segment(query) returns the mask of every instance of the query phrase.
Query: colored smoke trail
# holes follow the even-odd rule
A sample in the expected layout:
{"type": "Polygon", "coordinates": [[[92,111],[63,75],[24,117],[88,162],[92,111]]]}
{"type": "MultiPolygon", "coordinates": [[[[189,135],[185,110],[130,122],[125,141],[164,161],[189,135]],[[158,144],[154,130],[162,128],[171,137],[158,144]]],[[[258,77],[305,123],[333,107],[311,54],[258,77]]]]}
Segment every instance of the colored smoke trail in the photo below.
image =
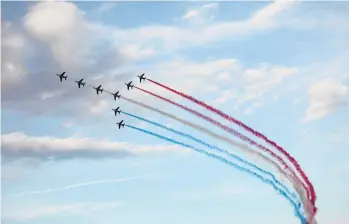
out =
{"type": "MultiPolygon", "coordinates": [[[[92,88],[95,86],[90,85],[87,83],[86,82],[86,86],[92,87],[92,88]]],[[[103,91],[113,95],[113,93],[105,90],[103,91]]],[[[281,174],[282,173],[286,173],[282,170],[281,170],[278,168],[281,174]]],[[[316,223],[316,220],[313,220],[313,223],[316,223]]],[[[223,137],[215,134],[214,134],[215,135],[219,137],[223,137]]],[[[301,197],[301,198],[305,199],[302,197],[302,193],[301,195],[300,193],[301,197]]],[[[295,187],[295,189],[300,189],[296,187],[295,187]]],[[[264,157],[266,158],[270,159],[268,157],[264,157]]],[[[274,161],[273,164],[276,164],[274,161]]],[[[278,165],[275,167],[279,167],[278,165]]],[[[289,175],[285,175],[283,176],[287,176],[289,175]]],[[[229,140],[231,141],[230,138],[229,140]]],[[[247,147],[246,145],[245,147],[247,147]]],[[[255,152],[254,150],[253,152],[255,152]]],[[[261,153],[260,155],[262,155],[261,153]]],[[[292,184],[292,181],[291,182],[292,184]]]]}
{"type": "Polygon", "coordinates": [[[192,140],[201,144],[209,148],[225,154],[232,158],[233,158],[245,164],[254,168],[264,174],[271,177],[275,183],[276,183],[282,187],[284,191],[285,191],[295,199],[297,199],[294,193],[290,191],[287,187],[277,180],[275,176],[271,173],[266,171],[255,165],[229,152],[214,145],[210,145],[210,144],[193,136],[179,131],[165,126],[156,122],[147,119],[122,111],[121,113],[137,119],[148,123],[166,130],[192,140]]]}
{"type": "Polygon", "coordinates": [[[300,220],[302,224],[306,224],[307,220],[300,214],[299,207],[285,192],[277,187],[273,182],[268,179],[266,179],[260,175],[249,170],[245,168],[241,167],[222,157],[205,151],[206,150],[199,149],[192,146],[175,140],[155,133],[151,132],[147,130],[143,129],[130,125],[125,124],[125,126],[135,130],[137,130],[150,135],[154,136],[172,143],[175,144],[188,148],[192,149],[197,152],[217,160],[226,164],[241,171],[243,171],[249,173],[259,179],[265,183],[270,185],[280,194],[289,201],[294,208],[295,212],[295,214],[300,220]]]}
{"type": "Polygon", "coordinates": [[[271,145],[287,157],[288,160],[293,164],[296,169],[308,186],[309,188],[309,192],[307,192],[311,202],[314,207],[314,215],[316,212],[315,202],[316,200],[316,194],[314,188],[312,184],[309,180],[307,176],[301,168],[297,161],[285,150],[280,146],[273,141],[269,140],[266,136],[259,132],[246,125],[240,121],[207,104],[202,101],[198,100],[195,98],[184,93],[178,91],[162,84],[150,79],[146,79],[149,81],[174,93],[183,97],[209,110],[234,123],[243,128],[249,132],[260,138],[261,138],[271,145]]]}
{"type": "MultiPolygon", "coordinates": [[[[228,127],[216,121],[211,118],[204,115],[194,110],[183,105],[177,103],[164,97],[163,97],[151,92],[135,86],[135,88],[141,91],[149,94],[160,99],[172,104],[185,110],[195,115],[204,119],[212,124],[217,126],[221,128],[231,134],[241,139],[242,140],[247,141],[249,144],[257,147],[263,151],[268,153],[273,157],[277,159],[283,166],[283,167],[291,173],[293,177],[298,179],[299,180],[295,173],[286,163],[281,157],[277,155],[272,151],[262,145],[257,143],[251,139],[245,136],[231,128],[228,127]]],[[[304,188],[305,189],[307,189],[302,182],[300,182],[304,188]]]]}
{"type": "Polygon", "coordinates": [[[158,113],[172,119],[177,121],[185,125],[189,126],[210,136],[218,140],[221,140],[246,152],[252,155],[259,157],[268,164],[272,164],[273,166],[277,168],[277,170],[285,176],[287,177],[288,176],[277,163],[270,159],[269,158],[258,151],[256,151],[244,144],[239,143],[225,136],[217,134],[214,132],[200,125],[191,122],[164,111],[150,106],[135,100],[127,98],[128,97],[120,97],[127,101],[145,108],[158,113]]]}
{"type": "Polygon", "coordinates": [[[158,113],[172,119],[177,121],[185,125],[189,126],[210,136],[218,140],[221,140],[231,145],[236,147],[238,149],[242,150],[242,152],[248,153],[255,156],[268,164],[270,164],[283,176],[291,183],[300,197],[304,207],[307,217],[312,216],[308,213],[312,213],[312,206],[308,204],[308,200],[305,195],[302,186],[299,179],[295,179],[294,177],[283,170],[281,166],[269,158],[258,151],[256,151],[244,144],[239,143],[225,136],[217,134],[210,130],[204,127],[178,117],[174,115],[159,109],[129,98],[122,96],[120,97],[129,102],[142,107],[158,113]]]}

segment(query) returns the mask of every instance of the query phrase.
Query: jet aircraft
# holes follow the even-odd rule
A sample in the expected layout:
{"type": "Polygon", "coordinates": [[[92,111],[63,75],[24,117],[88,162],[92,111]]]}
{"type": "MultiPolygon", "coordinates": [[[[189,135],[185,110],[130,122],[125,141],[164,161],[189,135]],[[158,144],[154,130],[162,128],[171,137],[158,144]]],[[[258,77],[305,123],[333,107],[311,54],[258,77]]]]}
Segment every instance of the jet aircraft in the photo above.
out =
{"type": "Polygon", "coordinates": [[[67,72],[63,72],[63,73],[59,75],[60,74],[55,74],[60,77],[60,81],[62,82],[63,77],[66,81],[67,78],[68,77],[63,75],[67,72]]]}
{"type": "Polygon", "coordinates": [[[118,95],[119,91],[118,90],[115,94],[111,94],[114,96],[114,100],[116,101],[116,98],[120,99],[121,95],[118,95]]]}
{"type": "Polygon", "coordinates": [[[130,82],[126,84],[125,82],[125,85],[127,85],[127,90],[129,90],[130,86],[132,88],[135,86],[131,84],[132,82],[131,80],[130,82]]]}
{"type": "Polygon", "coordinates": [[[123,126],[124,128],[125,124],[126,123],[122,123],[123,121],[122,119],[122,121],[118,123],[119,122],[115,123],[118,124],[120,130],[121,126],[123,126]]]}
{"type": "Polygon", "coordinates": [[[97,94],[98,96],[99,90],[102,94],[103,90],[102,88],[101,90],[101,86],[103,85],[99,85],[97,88],[95,87],[92,88],[96,89],[97,94]]]}
{"type": "Polygon", "coordinates": [[[115,108],[117,109],[112,109],[115,113],[115,117],[117,114],[118,112],[120,115],[121,110],[119,109],[120,107],[115,108]]]}
{"type": "Polygon", "coordinates": [[[86,82],[85,83],[81,82],[84,80],[82,79],[79,81],[75,81],[78,85],[79,89],[81,85],[84,86],[86,82]]]}
{"type": "Polygon", "coordinates": [[[145,74],[144,73],[140,76],[138,76],[140,80],[140,84],[142,81],[143,79],[145,82],[146,78],[147,77],[144,77],[145,74]]]}

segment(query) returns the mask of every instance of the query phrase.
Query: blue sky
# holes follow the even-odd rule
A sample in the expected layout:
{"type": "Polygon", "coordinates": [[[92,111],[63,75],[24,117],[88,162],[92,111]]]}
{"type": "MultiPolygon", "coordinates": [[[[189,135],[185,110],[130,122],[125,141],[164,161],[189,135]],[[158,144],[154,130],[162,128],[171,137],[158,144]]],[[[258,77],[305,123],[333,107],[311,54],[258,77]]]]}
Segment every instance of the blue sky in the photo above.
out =
{"type": "MultiPolygon", "coordinates": [[[[194,96],[222,110],[264,134],[285,148],[299,163],[315,187],[318,198],[316,204],[319,210],[316,219],[320,223],[343,224],[349,222],[347,211],[349,207],[348,181],[345,177],[349,175],[347,134],[349,130],[348,101],[349,67],[347,62],[349,53],[347,20],[349,13],[349,4],[345,2],[288,2],[38,2],[6,2],[2,4],[2,107],[2,221],[7,224],[24,223],[137,223],[214,223],[281,223],[290,224],[299,223],[290,204],[270,186],[253,177],[214,160],[128,128],[118,130],[114,122],[124,119],[126,123],[147,129],[193,145],[200,145],[124,115],[114,117],[112,109],[118,106],[123,110],[175,128],[235,153],[271,172],[278,174],[271,166],[245,154],[227,144],[165,117],[122,100],[113,101],[112,96],[106,94],[98,95],[90,88],[78,89],[72,80],[84,79],[91,85],[102,84],[109,92],[120,90],[122,95],[142,102],[204,126],[215,132],[241,142],[220,129],[182,110],[135,90],[127,91],[123,83],[131,80],[137,83],[136,75],[143,73],[148,77],[194,96]],[[68,81],[61,83],[54,74],[67,71],[68,81]],[[94,182],[129,177],[138,178],[119,182],[92,183],[94,182]],[[44,193],[39,191],[56,188],[62,189],[44,193]],[[82,183],[86,184],[77,188],[65,187],[82,183]]],[[[248,133],[217,116],[188,101],[147,82],[138,85],[195,109],[251,137],[248,133]]]]}

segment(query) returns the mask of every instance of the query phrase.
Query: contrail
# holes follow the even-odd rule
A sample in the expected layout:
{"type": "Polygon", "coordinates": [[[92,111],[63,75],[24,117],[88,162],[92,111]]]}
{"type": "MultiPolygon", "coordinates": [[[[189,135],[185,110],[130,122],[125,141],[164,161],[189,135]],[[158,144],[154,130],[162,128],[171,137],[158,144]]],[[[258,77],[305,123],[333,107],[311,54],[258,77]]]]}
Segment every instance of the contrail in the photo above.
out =
{"type": "Polygon", "coordinates": [[[79,184],[70,185],[58,188],[51,188],[43,190],[31,191],[16,194],[12,194],[12,196],[20,196],[38,194],[50,193],[52,192],[63,191],[71,189],[76,188],[84,187],[94,185],[106,183],[118,183],[123,182],[140,179],[147,177],[154,176],[149,174],[147,175],[138,176],[122,178],[112,179],[101,180],[88,182],[78,183],[79,184]]]}
{"type": "Polygon", "coordinates": [[[261,153],[256,151],[244,144],[239,143],[229,138],[222,135],[219,135],[204,127],[186,120],[178,117],[174,115],[159,109],[129,98],[121,96],[121,98],[129,102],[158,113],[181,123],[187,125],[208,135],[219,140],[221,140],[234,146],[246,153],[246,152],[259,158],[263,161],[270,164],[282,175],[290,182],[300,196],[306,213],[308,217],[311,210],[312,212],[312,206],[308,204],[308,199],[304,195],[304,191],[302,190],[302,186],[298,185],[302,183],[298,178],[290,175],[282,169],[279,164],[278,164],[261,153]]]}
{"type": "Polygon", "coordinates": [[[307,176],[301,168],[297,161],[285,150],[273,141],[269,140],[266,136],[259,132],[246,125],[240,121],[207,104],[195,98],[184,93],[171,88],[153,80],[149,79],[146,79],[149,81],[163,88],[168,90],[189,100],[209,110],[234,123],[243,128],[247,131],[264,140],[284,155],[285,155],[288,160],[293,164],[296,169],[308,186],[309,188],[309,193],[307,192],[311,202],[314,207],[314,215],[316,212],[315,202],[316,200],[316,194],[314,188],[312,184],[309,180],[307,176]]]}
{"type": "Polygon", "coordinates": [[[226,150],[216,147],[218,146],[211,145],[208,143],[193,136],[165,126],[163,125],[135,115],[123,111],[120,113],[122,113],[129,116],[148,123],[166,130],[184,137],[195,141],[209,148],[225,154],[232,158],[233,158],[247,165],[252,167],[261,172],[271,177],[275,183],[276,183],[282,187],[284,191],[285,191],[295,199],[297,199],[294,193],[293,193],[284,185],[278,181],[274,175],[247,161],[231,153],[226,150]]]}
{"type": "Polygon", "coordinates": [[[134,126],[125,124],[128,127],[159,138],[178,145],[188,148],[192,149],[197,152],[207,156],[215,159],[237,169],[241,171],[247,172],[256,177],[265,183],[271,185],[274,189],[275,190],[289,201],[294,208],[295,212],[295,214],[300,220],[302,224],[306,224],[307,220],[300,214],[299,207],[285,192],[276,186],[274,182],[270,181],[269,179],[265,179],[264,177],[245,168],[239,166],[228,160],[223,157],[213,154],[201,149],[196,148],[192,146],[161,135],[148,131],[144,129],[138,128],[134,126]]]}

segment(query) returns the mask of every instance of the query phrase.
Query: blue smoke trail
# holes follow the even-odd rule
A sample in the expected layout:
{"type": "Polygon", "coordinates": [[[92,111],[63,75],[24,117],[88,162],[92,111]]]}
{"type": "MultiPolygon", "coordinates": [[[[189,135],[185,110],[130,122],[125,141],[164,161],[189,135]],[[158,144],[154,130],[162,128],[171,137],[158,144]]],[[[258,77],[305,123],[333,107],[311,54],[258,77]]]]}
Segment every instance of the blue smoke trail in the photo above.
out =
{"type": "Polygon", "coordinates": [[[306,224],[307,220],[301,215],[298,209],[299,209],[299,204],[297,204],[282,190],[277,187],[273,182],[268,179],[266,179],[262,176],[247,169],[239,166],[228,160],[222,157],[205,151],[201,149],[198,149],[192,146],[166,137],[140,128],[134,127],[135,126],[125,124],[125,126],[142,132],[159,138],[178,145],[195,150],[196,151],[209,157],[211,157],[220,161],[241,171],[249,173],[254,176],[263,181],[264,183],[269,184],[278,192],[284,197],[291,203],[295,210],[295,215],[300,219],[302,224],[306,224]]]}
{"type": "MultiPolygon", "coordinates": [[[[281,186],[281,188],[289,194],[293,199],[297,200],[297,199],[294,193],[290,191],[287,187],[277,180],[277,179],[272,173],[268,172],[249,162],[233,154],[226,150],[216,147],[218,146],[211,145],[197,138],[190,135],[171,128],[169,128],[165,126],[160,124],[132,114],[122,111],[120,112],[122,113],[137,119],[151,124],[177,134],[195,141],[201,144],[206,146],[211,149],[216,150],[225,154],[241,162],[250,166],[267,175],[271,177],[275,183],[276,183],[281,186]]],[[[298,200],[297,203],[301,203],[298,200]]]]}

